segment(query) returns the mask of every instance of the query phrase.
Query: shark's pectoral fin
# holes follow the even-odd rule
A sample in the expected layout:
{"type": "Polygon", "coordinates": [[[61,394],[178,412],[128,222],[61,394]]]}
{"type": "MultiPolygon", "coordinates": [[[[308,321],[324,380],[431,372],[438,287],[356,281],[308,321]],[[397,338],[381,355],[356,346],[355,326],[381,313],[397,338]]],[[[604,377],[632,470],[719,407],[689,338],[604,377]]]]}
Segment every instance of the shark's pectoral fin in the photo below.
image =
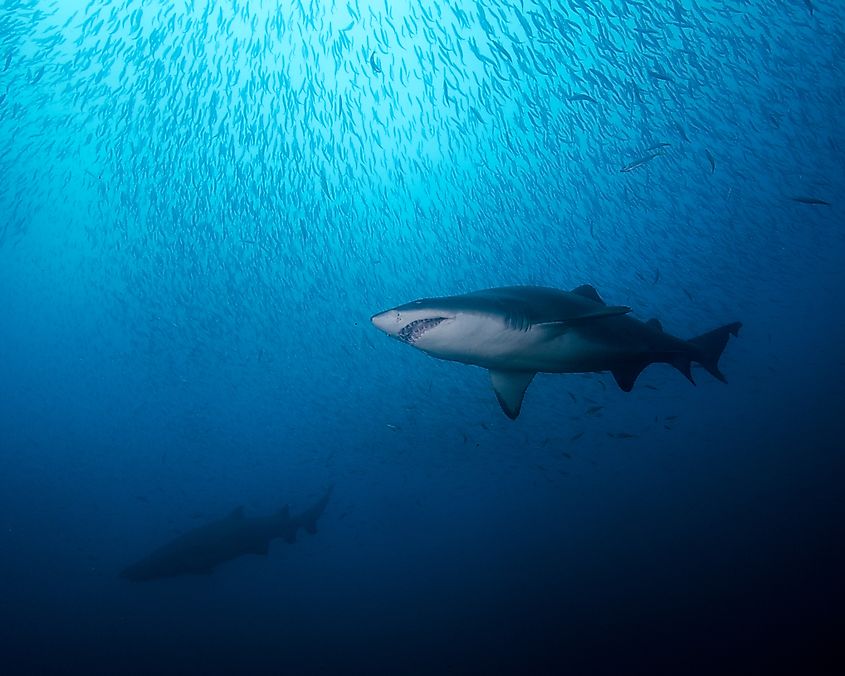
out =
{"type": "Polygon", "coordinates": [[[595,310],[595,311],[573,317],[568,320],[571,323],[587,322],[600,319],[627,314],[631,312],[631,308],[627,306],[608,306],[604,306],[595,310]]]}
{"type": "Polygon", "coordinates": [[[516,419],[519,415],[525,392],[536,372],[490,370],[491,382],[501,408],[509,418],[516,419]]]}
{"type": "Polygon", "coordinates": [[[591,311],[562,319],[540,322],[534,325],[555,331],[563,332],[572,327],[579,326],[599,320],[607,318],[626,314],[631,312],[631,308],[626,306],[603,306],[591,311]]]}

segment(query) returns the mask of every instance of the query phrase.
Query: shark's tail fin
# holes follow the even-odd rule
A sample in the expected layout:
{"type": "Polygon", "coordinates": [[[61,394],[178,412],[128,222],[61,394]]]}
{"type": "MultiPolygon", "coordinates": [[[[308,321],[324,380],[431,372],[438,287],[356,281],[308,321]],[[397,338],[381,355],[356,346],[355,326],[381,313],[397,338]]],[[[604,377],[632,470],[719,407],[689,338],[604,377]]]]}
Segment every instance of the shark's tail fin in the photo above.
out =
{"type": "Polygon", "coordinates": [[[288,543],[292,543],[295,539],[296,527],[290,516],[289,506],[285,504],[276,512],[276,537],[283,537],[288,543]]]}
{"type": "Polygon", "coordinates": [[[737,336],[742,322],[734,322],[703,334],[688,341],[695,349],[692,359],[703,366],[709,373],[722,382],[727,382],[725,377],[719,369],[718,364],[719,359],[731,335],[737,336]]]}
{"type": "Polygon", "coordinates": [[[333,483],[327,489],[322,498],[303,515],[302,524],[306,531],[310,534],[315,534],[317,531],[317,521],[324,512],[333,491],[333,483]]]}

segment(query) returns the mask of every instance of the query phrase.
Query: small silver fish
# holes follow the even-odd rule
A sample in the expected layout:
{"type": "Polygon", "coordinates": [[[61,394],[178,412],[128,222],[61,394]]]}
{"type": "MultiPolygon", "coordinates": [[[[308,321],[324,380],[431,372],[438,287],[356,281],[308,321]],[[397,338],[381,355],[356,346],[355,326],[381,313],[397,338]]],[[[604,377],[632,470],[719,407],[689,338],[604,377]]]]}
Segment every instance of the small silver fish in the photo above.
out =
{"type": "Polygon", "coordinates": [[[715,171],[715,167],[716,165],[714,156],[711,153],[708,149],[705,149],[705,153],[711,168],[711,173],[712,175],[715,171]]]}
{"type": "Polygon", "coordinates": [[[579,101],[584,102],[597,103],[596,99],[588,94],[584,93],[578,93],[566,97],[569,102],[577,102],[579,101]]]}
{"type": "Polygon", "coordinates": [[[653,152],[658,151],[662,152],[662,149],[671,146],[671,144],[667,142],[659,142],[648,148],[644,152],[648,154],[653,152]]]}
{"type": "Polygon", "coordinates": [[[628,173],[646,164],[655,158],[663,154],[662,152],[657,152],[645,155],[627,164],[620,169],[620,173],[628,173]]]}
{"type": "Polygon", "coordinates": [[[810,196],[794,196],[789,199],[796,202],[809,205],[817,205],[830,206],[831,203],[822,199],[810,196]]]}

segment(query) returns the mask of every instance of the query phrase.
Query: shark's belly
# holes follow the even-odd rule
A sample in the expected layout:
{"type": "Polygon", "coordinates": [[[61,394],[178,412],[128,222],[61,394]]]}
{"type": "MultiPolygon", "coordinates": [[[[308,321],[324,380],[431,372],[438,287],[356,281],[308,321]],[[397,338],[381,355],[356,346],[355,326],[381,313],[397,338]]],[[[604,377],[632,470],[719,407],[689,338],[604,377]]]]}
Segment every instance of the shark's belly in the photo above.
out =
{"type": "Polygon", "coordinates": [[[507,332],[494,339],[476,342],[471,349],[448,353],[442,352],[433,356],[479,366],[493,370],[562,373],[588,372],[609,370],[630,356],[632,346],[613,341],[599,340],[592,336],[569,330],[562,335],[552,338],[529,331],[525,332],[507,332]]]}
{"type": "Polygon", "coordinates": [[[514,369],[519,370],[555,373],[597,372],[611,369],[630,354],[630,349],[608,342],[592,340],[573,331],[555,339],[539,342],[530,348],[513,354],[511,360],[514,369]]]}

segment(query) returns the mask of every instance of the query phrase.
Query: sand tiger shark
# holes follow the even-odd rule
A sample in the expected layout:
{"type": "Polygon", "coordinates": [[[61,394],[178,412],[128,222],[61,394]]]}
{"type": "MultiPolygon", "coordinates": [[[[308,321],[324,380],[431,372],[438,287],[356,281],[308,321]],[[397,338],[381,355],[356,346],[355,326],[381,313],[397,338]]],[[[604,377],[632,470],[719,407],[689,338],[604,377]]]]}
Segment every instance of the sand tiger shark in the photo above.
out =
{"type": "Polygon", "coordinates": [[[657,318],[642,322],[629,315],[631,307],[607,305],[591,285],[582,285],[568,292],[554,288],[523,286],[488,289],[462,295],[417,300],[374,315],[370,320],[381,331],[436,358],[479,366],[489,370],[492,385],[502,410],[511,420],[518,417],[526,390],[537,372],[554,373],[611,372],[620,388],[628,393],[644,368],[653,363],[669,363],[694,383],[690,364],[698,363],[718,380],[726,381],[717,364],[731,334],[737,336],[741,322],[731,323],[689,340],[681,339],[664,332],[657,318]]]}
{"type": "Polygon", "coordinates": [[[123,570],[120,576],[137,581],[184,575],[208,575],[219,564],[246,554],[267,555],[270,542],[280,537],[289,543],[295,542],[297,531],[301,528],[312,534],[316,533],[317,522],[327,506],[332,491],[331,486],[316,503],[299,515],[291,516],[287,505],[271,516],[249,518],[244,515],[243,507],[238,507],[226,517],[201,526],[185,533],[154,551],[148,556],[123,570]]]}

